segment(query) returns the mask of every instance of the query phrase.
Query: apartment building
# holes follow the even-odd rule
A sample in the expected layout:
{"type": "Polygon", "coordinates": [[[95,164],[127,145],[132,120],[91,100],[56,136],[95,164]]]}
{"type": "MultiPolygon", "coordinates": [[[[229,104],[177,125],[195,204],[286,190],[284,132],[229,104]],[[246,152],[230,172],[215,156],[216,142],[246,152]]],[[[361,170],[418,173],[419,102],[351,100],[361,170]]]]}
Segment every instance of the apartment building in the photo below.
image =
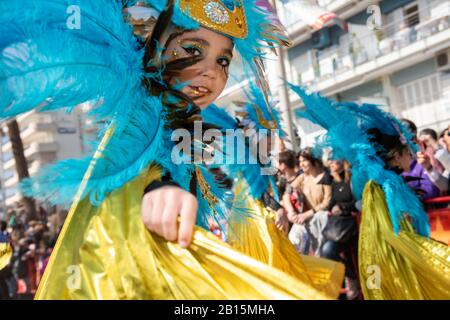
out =
{"type": "MultiPolygon", "coordinates": [[[[299,18],[298,10],[305,1],[295,0],[282,0],[278,6],[279,15],[295,44],[286,53],[286,66],[288,70],[288,79],[340,101],[350,100],[378,104],[399,117],[411,119],[420,129],[429,127],[439,131],[450,124],[450,0],[385,0],[381,1],[329,0],[317,1],[317,5],[336,15],[346,22],[346,28],[334,23],[325,26],[319,30],[315,30],[299,18]],[[379,7],[379,23],[374,29],[371,24],[379,7]]],[[[310,144],[321,129],[301,119],[295,119],[303,145],[310,144]]],[[[291,109],[302,108],[302,103],[291,95],[291,109]]]]}
{"type": "MultiPolygon", "coordinates": [[[[83,137],[84,133],[85,120],[82,116],[80,112],[75,111],[70,114],[63,111],[42,113],[30,112],[17,117],[18,122],[24,147],[24,151],[28,164],[29,172],[32,177],[35,174],[44,166],[55,161],[73,157],[80,157],[86,148],[83,137]]],[[[12,151],[12,146],[8,136],[6,125],[2,123],[3,133],[4,133],[1,141],[0,166],[1,187],[0,198],[0,212],[3,211],[4,206],[10,206],[20,199],[20,193],[18,189],[18,179],[15,167],[15,162],[12,151]]]]}

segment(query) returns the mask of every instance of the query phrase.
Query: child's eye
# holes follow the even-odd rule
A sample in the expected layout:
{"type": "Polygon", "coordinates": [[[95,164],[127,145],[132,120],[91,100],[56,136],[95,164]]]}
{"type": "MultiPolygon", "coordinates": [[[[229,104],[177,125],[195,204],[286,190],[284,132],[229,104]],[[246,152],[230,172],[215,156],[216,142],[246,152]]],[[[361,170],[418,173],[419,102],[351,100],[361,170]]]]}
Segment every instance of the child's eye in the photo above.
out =
{"type": "Polygon", "coordinates": [[[183,49],[189,54],[193,56],[201,56],[202,54],[202,50],[194,46],[190,45],[191,46],[183,46],[183,49]]]}
{"type": "Polygon", "coordinates": [[[220,58],[217,60],[219,64],[223,67],[228,67],[230,64],[230,59],[226,58],[227,57],[224,57],[220,58]]]}

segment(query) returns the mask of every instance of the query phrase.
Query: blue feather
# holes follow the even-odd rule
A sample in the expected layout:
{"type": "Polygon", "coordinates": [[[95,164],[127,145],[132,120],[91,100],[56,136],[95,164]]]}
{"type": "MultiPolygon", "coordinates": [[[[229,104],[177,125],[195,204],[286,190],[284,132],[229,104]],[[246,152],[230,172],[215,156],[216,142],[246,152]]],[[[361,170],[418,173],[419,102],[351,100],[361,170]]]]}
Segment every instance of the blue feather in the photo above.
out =
{"type": "Polygon", "coordinates": [[[0,118],[10,117],[35,109],[43,111],[69,107],[72,108],[81,103],[90,102],[98,107],[91,113],[101,119],[106,118],[111,119],[117,112],[122,117],[116,117],[116,126],[121,128],[136,104],[142,104],[142,60],[143,52],[139,48],[130,26],[124,22],[122,15],[122,6],[120,1],[100,1],[78,0],[74,1],[52,0],[30,1],[16,0],[0,2],[0,34],[9,36],[0,39],[0,90],[3,94],[0,98],[0,118]],[[78,5],[80,9],[80,29],[68,29],[67,22],[69,15],[66,11],[70,5],[78,5]]]}
{"type": "MultiPolygon", "coordinates": [[[[84,191],[83,197],[89,195],[92,203],[99,204],[108,193],[118,188],[135,177],[153,161],[157,162],[166,167],[174,166],[170,158],[170,154],[164,151],[170,149],[170,135],[164,128],[164,122],[162,118],[162,105],[158,97],[147,97],[142,107],[136,109],[130,120],[121,132],[116,131],[103,151],[101,158],[97,160],[94,170],[84,191]]],[[[37,176],[23,182],[22,189],[25,194],[49,201],[52,203],[69,205],[75,194],[92,159],[92,156],[80,160],[72,159],[61,161],[44,169],[37,176]]]]}
{"type": "MultiPolygon", "coordinates": [[[[239,133],[232,150],[227,150],[225,143],[224,147],[224,160],[232,159],[230,163],[226,163],[221,167],[230,177],[235,178],[243,176],[248,183],[250,192],[253,197],[257,199],[261,198],[262,194],[268,189],[271,177],[270,175],[262,175],[262,166],[258,163],[255,154],[254,156],[247,146],[244,154],[242,154],[244,158],[240,158],[237,150],[238,146],[245,146],[245,136],[239,133]]],[[[203,118],[206,122],[213,123],[221,127],[223,132],[227,129],[238,129],[238,123],[225,111],[214,105],[211,105],[202,111],[203,118]]]]}

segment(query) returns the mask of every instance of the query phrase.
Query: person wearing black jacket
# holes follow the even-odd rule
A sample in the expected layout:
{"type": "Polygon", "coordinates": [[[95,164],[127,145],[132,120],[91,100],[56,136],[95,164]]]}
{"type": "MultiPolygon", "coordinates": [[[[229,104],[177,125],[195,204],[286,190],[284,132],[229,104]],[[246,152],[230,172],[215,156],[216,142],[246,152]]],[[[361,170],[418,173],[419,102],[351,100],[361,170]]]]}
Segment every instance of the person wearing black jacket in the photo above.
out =
{"type": "Polygon", "coordinates": [[[327,226],[325,227],[324,234],[325,241],[321,249],[321,256],[332,260],[344,262],[346,270],[346,277],[347,299],[352,300],[359,296],[359,292],[356,266],[357,262],[353,260],[356,258],[357,248],[357,226],[354,214],[358,211],[355,206],[356,202],[352,192],[349,165],[346,161],[342,161],[330,160],[330,173],[324,176],[321,182],[324,184],[330,184],[332,189],[332,194],[330,203],[328,209],[330,213],[330,217],[327,226]]]}

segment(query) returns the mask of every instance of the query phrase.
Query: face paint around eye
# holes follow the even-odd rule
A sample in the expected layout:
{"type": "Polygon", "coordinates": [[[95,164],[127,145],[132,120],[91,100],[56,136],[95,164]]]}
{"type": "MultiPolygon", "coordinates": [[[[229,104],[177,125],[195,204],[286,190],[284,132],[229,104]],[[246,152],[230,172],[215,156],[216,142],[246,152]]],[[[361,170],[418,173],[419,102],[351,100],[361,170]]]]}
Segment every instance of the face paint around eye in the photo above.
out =
{"type": "Polygon", "coordinates": [[[231,58],[227,57],[221,57],[217,60],[219,64],[223,67],[229,67],[231,63],[231,58]]]}
{"type": "Polygon", "coordinates": [[[186,52],[187,53],[194,56],[202,56],[205,50],[204,46],[200,43],[195,41],[187,40],[178,40],[178,43],[186,52]]]}

